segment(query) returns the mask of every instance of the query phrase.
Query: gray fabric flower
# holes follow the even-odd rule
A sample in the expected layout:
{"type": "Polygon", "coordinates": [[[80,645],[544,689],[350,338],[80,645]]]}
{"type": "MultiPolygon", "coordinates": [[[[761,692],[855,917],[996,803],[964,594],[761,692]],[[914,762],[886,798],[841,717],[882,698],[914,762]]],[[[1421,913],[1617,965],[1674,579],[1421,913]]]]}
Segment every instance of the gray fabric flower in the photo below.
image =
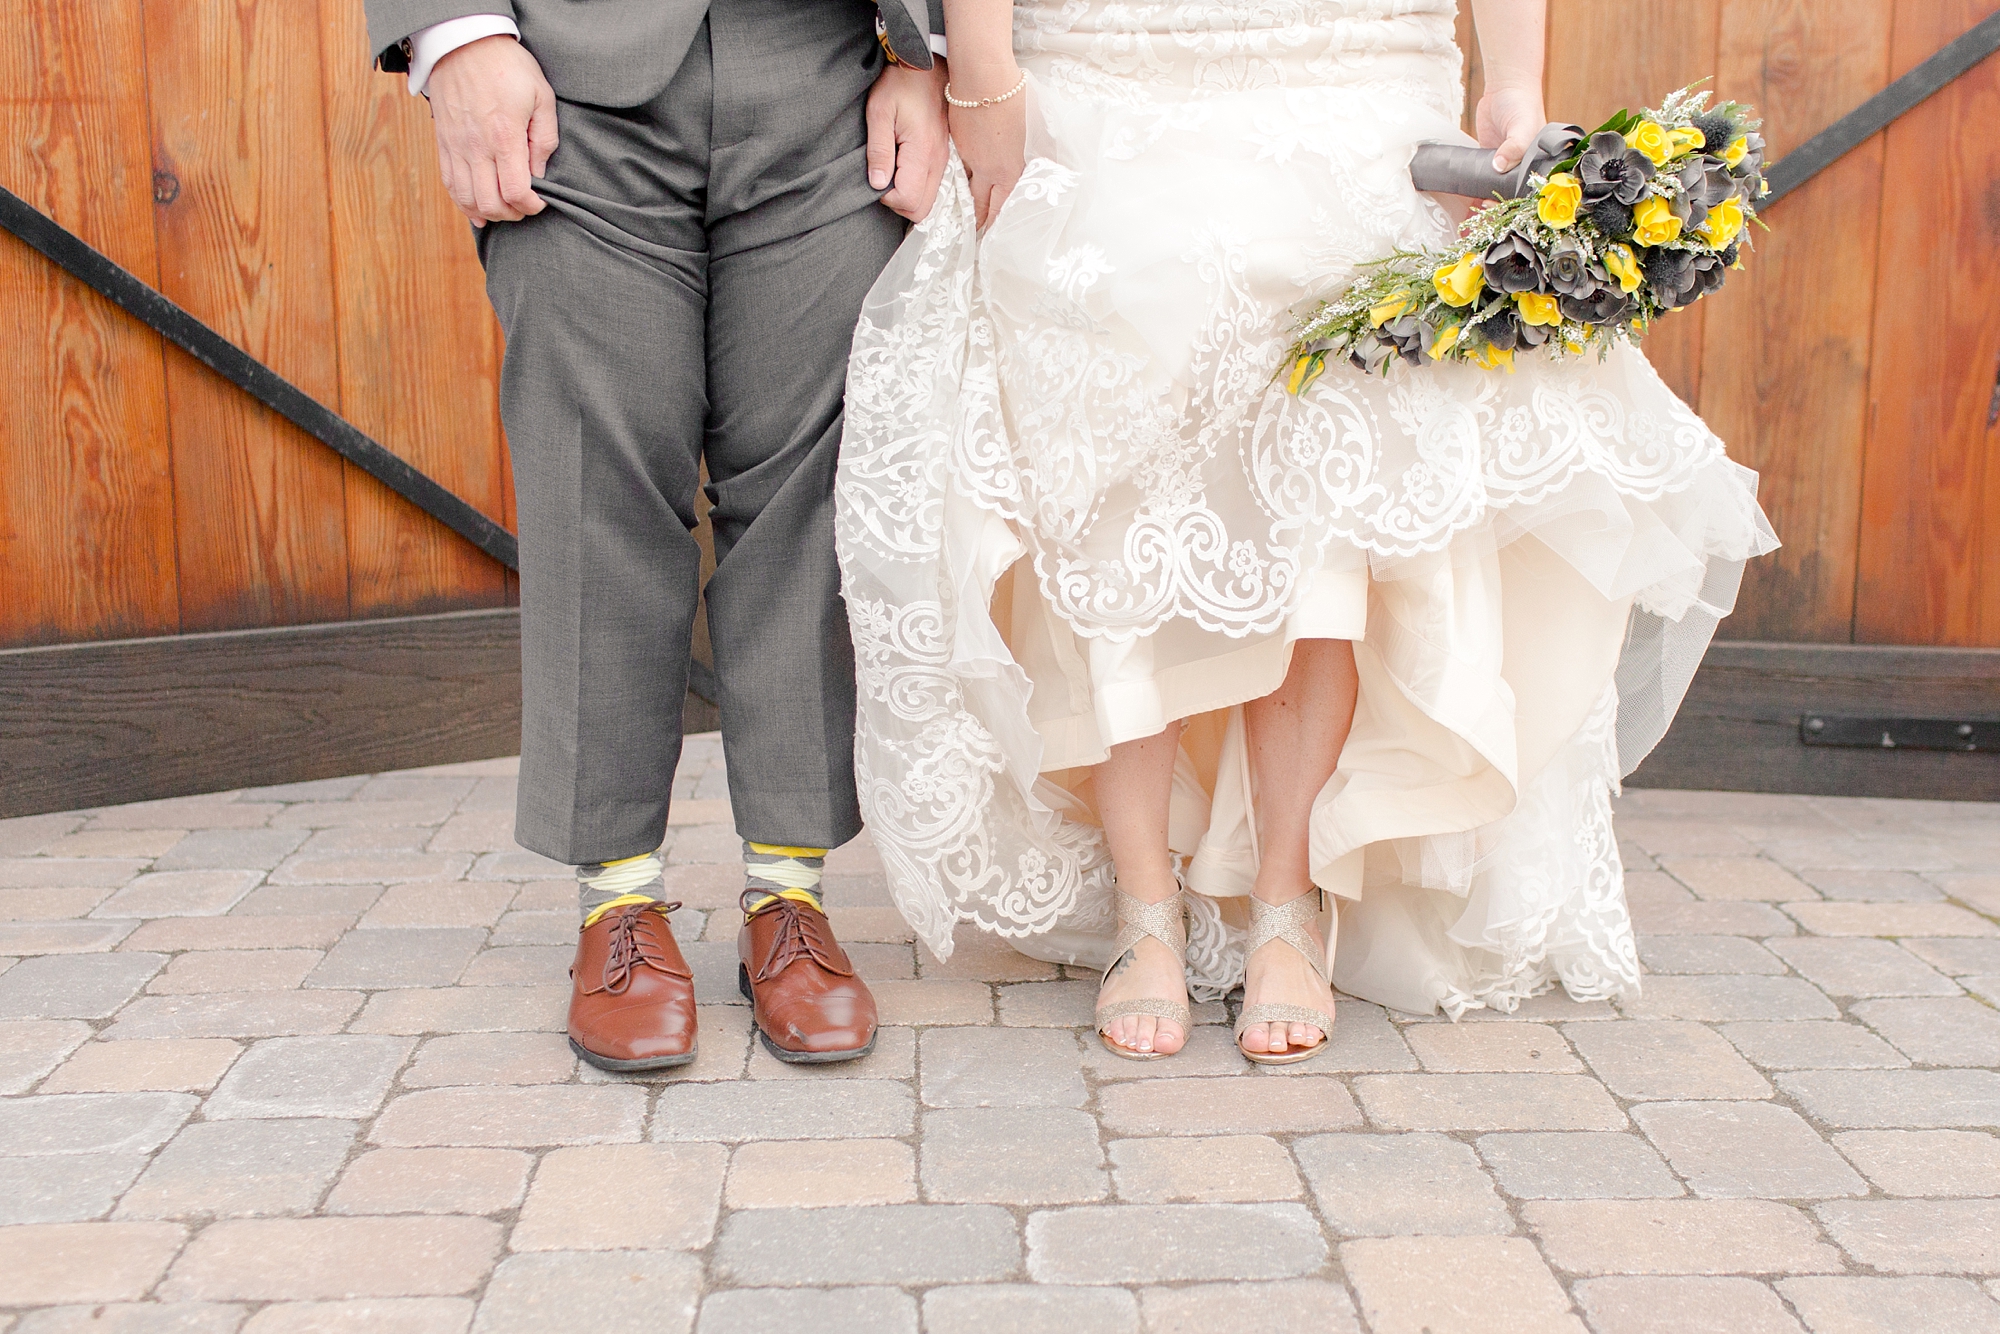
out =
{"type": "Polygon", "coordinates": [[[1413,365],[1421,365],[1424,357],[1424,334],[1422,322],[1413,314],[1406,314],[1387,322],[1376,331],[1381,340],[1391,348],[1394,354],[1413,365]]]}
{"type": "Polygon", "coordinates": [[[1646,253],[1644,264],[1645,277],[1661,307],[1672,309],[1686,305],[1700,295],[1700,278],[1696,269],[1694,252],[1656,247],[1646,253]]]}
{"type": "Polygon", "coordinates": [[[1512,309],[1507,309],[1478,324],[1475,330],[1494,347],[1504,351],[1528,350],[1543,345],[1554,331],[1548,326],[1526,324],[1512,309]]]}
{"type": "Polygon", "coordinates": [[[1545,261],[1546,285],[1558,295],[1584,296],[1609,278],[1600,271],[1593,273],[1592,258],[1587,248],[1566,236],[1554,246],[1545,261]]]}
{"type": "Polygon", "coordinates": [[[1698,161],[1681,169],[1676,176],[1681,190],[1669,202],[1673,213],[1682,221],[1684,233],[1700,227],[1707,217],[1710,206],[1706,201],[1705,170],[1698,161]]]}
{"type": "Polygon", "coordinates": [[[1633,304],[1632,298],[1613,285],[1606,284],[1578,296],[1565,295],[1558,298],[1559,309],[1565,318],[1591,325],[1607,325],[1623,322],[1628,316],[1633,304]]]}
{"type": "Polygon", "coordinates": [[[1382,371],[1394,355],[1394,349],[1374,331],[1367,331],[1358,337],[1350,351],[1348,360],[1354,368],[1366,374],[1373,374],[1382,371]]]}
{"type": "Polygon", "coordinates": [[[1653,164],[1645,155],[1630,147],[1622,135],[1606,130],[1592,136],[1579,162],[1578,170],[1587,203],[1610,197],[1627,206],[1637,203],[1655,172],[1653,164]]]}
{"type": "Polygon", "coordinates": [[[1695,255],[1693,265],[1696,276],[1696,297],[1705,296],[1719,289],[1726,280],[1727,267],[1722,256],[1714,252],[1703,252],[1695,255]]]}
{"type": "Polygon", "coordinates": [[[1481,263],[1487,284],[1495,290],[1510,294],[1539,291],[1544,283],[1542,258],[1534,246],[1519,233],[1509,232],[1496,241],[1484,252],[1481,263]]]}

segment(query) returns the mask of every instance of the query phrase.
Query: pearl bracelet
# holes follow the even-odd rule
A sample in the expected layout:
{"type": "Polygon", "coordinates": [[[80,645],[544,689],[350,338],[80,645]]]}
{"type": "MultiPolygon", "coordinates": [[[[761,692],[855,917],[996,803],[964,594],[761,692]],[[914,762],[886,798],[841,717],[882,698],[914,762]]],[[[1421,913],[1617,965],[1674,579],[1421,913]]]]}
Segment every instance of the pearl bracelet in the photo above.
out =
{"type": "Polygon", "coordinates": [[[951,106],[962,109],[976,109],[998,104],[1013,98],[1025,88],[1027,81],[1027,74],[1023,71],[1019,80],[1014,87],[1002,94],[975,100],[961,100],[952,95],[951,85],[947,82],[944,92],[945,101],[951,106]]]}

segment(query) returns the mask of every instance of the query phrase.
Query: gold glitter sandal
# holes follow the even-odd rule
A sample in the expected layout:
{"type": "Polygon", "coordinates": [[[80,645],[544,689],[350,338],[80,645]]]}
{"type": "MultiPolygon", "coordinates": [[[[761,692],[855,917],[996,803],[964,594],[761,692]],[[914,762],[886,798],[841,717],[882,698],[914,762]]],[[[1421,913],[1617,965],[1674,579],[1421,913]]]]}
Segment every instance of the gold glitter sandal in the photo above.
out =
{"type": "Polygon", "coordinates": [[[1314,889],[1283,904],[1272,905],[1251,897],[1252,918],[1244,957],[1246,962],[1261,946],[1277,939],[1302,954],[1328,989],[1327,1009],[1272,1003],[1245,1003],[1235,1027],[1237,1046],[1246,1059],[1256,1064],[1281,1065],[1301,1062],[1317,1056],[1328,1046],[1333,1028],[1331,986],[1324,944],[1308,929],[1315,925],[1324,903],[1324,890],[1314,889]],[[1291,1047],[1281,1052],[1254,1052],[1242,1047],[1242,1032],[1251,1024],[1296,1023],[1315,1025],[1324,1034],[1320,1042],[1303,1047],[1291,1047]]]}
{"type": "MultiPolygon", "coordinates": [[[[1114,887],[1113,893],[1119,928],[1114,944],[1113,963],[1105,969],[1101,984],[1142,939],[1149,936],[1167,946],[1177,958],[1185,958],[1187,940],[1183,891],[1151,905],[1114,887]]],[[[1185,1034],[1191,1027],[1191,1011],[1187,1003],[1160,998],[1140,997],[1099,1006],[1093,1018],[1102,1044],[1116,1056],[1133,1060],[1157,1060],[1171,1053],[1130,1048],[1111,1039],[1105,1029],[1110,1020],[1131,1015],[1146,1015],[1179,1024],[1185,1034]]]]}

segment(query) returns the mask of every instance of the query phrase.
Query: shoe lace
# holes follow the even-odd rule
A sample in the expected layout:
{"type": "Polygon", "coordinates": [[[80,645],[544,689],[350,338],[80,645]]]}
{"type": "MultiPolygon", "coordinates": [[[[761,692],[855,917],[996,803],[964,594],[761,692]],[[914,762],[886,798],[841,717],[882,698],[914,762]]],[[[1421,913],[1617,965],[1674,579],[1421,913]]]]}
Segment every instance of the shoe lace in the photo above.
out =
{"type": "Polygon", "coordinates": [[[658,932],[666,925],[666,915],[680,908],[681,902],[666,903],[655,900],[616,909],[611,914],[611,930],[603,972],[603,992],[621,996],[629,987],[634,969],[643,964],[667,975],[691,981],[691,972],[667,960],[658,932]]]}
{"type": "Polygon", "coordinates": [[[762,983],[775,977],[800,958],[808,958],[827,971],[840,976],[853,976],[853,970],[833,940],[825,916],[793,900],[778,899],[752,915],[778,914],[776,929],[769,953],[753,980],[762,983]]]}

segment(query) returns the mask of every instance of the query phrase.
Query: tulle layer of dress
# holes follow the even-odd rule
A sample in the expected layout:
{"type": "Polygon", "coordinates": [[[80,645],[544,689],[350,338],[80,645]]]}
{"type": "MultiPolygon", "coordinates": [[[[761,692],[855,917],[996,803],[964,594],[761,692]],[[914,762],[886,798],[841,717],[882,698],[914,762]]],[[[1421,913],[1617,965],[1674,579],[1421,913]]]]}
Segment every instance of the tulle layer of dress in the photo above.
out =
{"type": "Polygon", "coordinates": [[[838,539],[858,662],[860,799],[900,908],[934,953],[948,955],[959,922],[998,932],[1038,958],[1108,963],[1111,877],[1089,776],[1111,747],[1186,718],[1169,831],[1191,895],[1190,985],[1207,998],[1238,984],[1257,842],[1241,705],[1278,687],[1299,639],[1354,640],[1362,688],[1353,731],[1311,821],[1312,876],[1340,904],[1332,969],[1342,990],[1411,1011],[1513,1005],[1557,980],[1580,999],[1632,991],[1639,977],[1608,805],[1619,780],[1662,735],[1750,557],[1776,546],[1747,471],[1630,347],[1599,361],[1522,356],[1511,376],[1464,367],[1397,367],[1385,379],[1334,366],[1300,396],[1273,380],[1299,314],[1374,257],[1445,239],[1450,223],[1407,177],[1416,142],[1456,138],[1461,89],[1450,0],[1133,4],[1074,1],[1017,7],[1017,48],[1031,79],[1029,169],[983,238],[955,163],[933,215],[910,235],[870,295],[855,342],[838,492],[838,539]]]}

